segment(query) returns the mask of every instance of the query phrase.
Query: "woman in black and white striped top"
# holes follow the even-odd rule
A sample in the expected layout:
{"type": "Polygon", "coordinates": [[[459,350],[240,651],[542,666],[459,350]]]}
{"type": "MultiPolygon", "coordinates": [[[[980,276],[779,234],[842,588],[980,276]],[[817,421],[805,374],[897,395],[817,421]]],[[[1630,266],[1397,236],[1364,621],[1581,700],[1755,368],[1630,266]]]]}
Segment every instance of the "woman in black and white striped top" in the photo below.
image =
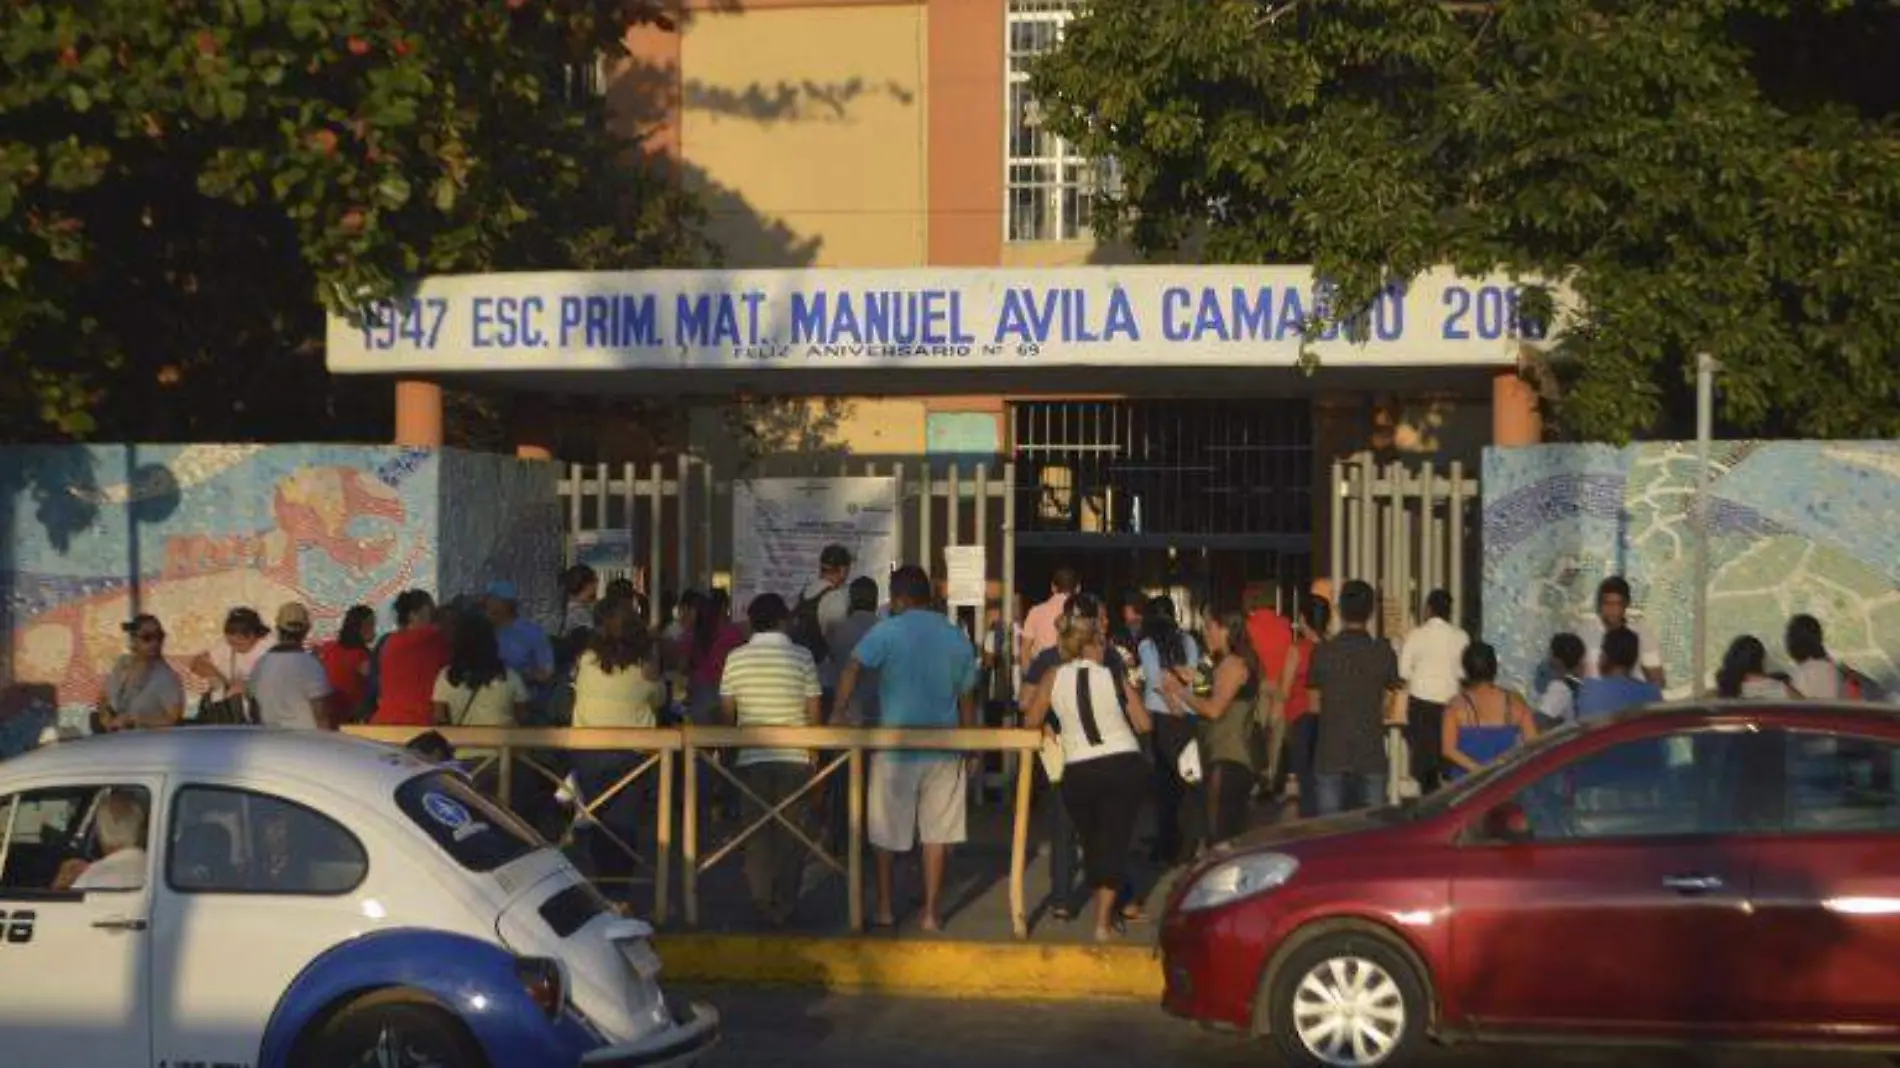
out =
{"type": "Polygon", "coordinates": [[[1108,642],[1097,619],[1072,619],[1060,639],[1064,663],[1039,690],[1024,715],[1031,729],[1042,725],[1052,714],[1065,757],[1060,792],[1081,840],[1086,880],[1094,896],[1097,940],[1115,937],[1115,905],[1127,887],[1126,860],[1150,776],[1138,739],[1153,728],[1146,711],[1138,702],[1124,702],[1123,679],[1102,664],[1108,642]]]}

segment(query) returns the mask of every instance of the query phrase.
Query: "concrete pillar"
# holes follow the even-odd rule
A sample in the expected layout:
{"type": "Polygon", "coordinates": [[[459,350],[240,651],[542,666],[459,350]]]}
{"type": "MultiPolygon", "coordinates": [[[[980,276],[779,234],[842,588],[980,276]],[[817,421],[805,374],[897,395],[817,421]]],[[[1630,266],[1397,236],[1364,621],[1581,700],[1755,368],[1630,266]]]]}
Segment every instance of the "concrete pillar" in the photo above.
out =
{"type": "Polygon", "coordinates": [[[516,455],[518,459],[533,461],[552,461],[554,457],[554,445],[556,420],[549,404],[538,398],[528,398],[517,405],[514,421],[516,455]]]}
{"type": "Polygon", "coordinates": [[[440,447],[443,443],[443,395],[441,386],[437,383],[418,380],[399,380],[396,385],[395,424],[395,444],[403,446],[424,447],[440,447]]]}
{"type": "Polygon", "coordinates": [[[1534,445],[1542,443],[1542,423],[1536,388],[1514,370],[1497,373],[1492,382],[1493,445],[1502,447],[1534,445]]]}

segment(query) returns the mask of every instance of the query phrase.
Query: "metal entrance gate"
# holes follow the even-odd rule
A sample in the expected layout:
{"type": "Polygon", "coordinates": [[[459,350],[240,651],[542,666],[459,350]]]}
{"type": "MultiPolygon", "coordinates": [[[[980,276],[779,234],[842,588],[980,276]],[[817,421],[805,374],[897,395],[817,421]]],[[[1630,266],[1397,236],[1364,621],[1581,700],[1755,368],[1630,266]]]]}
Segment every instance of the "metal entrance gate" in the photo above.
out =
{"type": "Polygon", "coordinates": [[[1281,594],[1283,609],[1310,578],[1315,519],[1312,407],[1302,399],[1021,401],[1011,406],[1012,450],[1024,476],[1017,487],[1022,528],[1018,540],[1035,584],[1057,563],[1082,570],[1084,583],[1106,590],[1132,585],[1147,592],[1169,589],[1192,625],[1207,600],[1232,601],[1251,583],[1270,582],[1281,594]]]}
{"type": "MultiPolygon", "coordinates": [[[[644,565],[651,593],[708,587],[732,569],[732,478],[720,476],[710,464],[682,455],[672,465],[570,465],[559,483],[567,537],[567,559],[574,562],[581,547],[604,538],[625,545],[626,566],[601,568],[605,581],[644,565]]],[[[898,483],[897,557],[904,562],[923,562],[935,578],[944,576],[946,546],[985,546],[989,580],[998,586],[1000,604],[1008,604],[1014,592],[1015,465],[951,461],[880,463],[841,458],[829,470],[804,473],[799,477],[890,476],[898,483]]],[[[650,596],[651,622],[659,623],[661,597],[650,596]]]]}
{"type": "Polygon", "coordinates": [[[1479,480],[1467,476],[1462,463],[1454,462],[1442,470],[1427,464],[1412,469],[1401,463],[1378,464],[1368,452],[1332,464],[1330,483],[1331,524],[1330,573],[1336,585],[1352,578],[1370,582],[1381,592],[1383,634],[1402,635],[1423,615],[1424,598],[1434,589],[1446,588],[1454,597],[1454,620],[1476,635],[1482,572],[1477,538],[1472,536],[1480,521],[1479,480]]]}

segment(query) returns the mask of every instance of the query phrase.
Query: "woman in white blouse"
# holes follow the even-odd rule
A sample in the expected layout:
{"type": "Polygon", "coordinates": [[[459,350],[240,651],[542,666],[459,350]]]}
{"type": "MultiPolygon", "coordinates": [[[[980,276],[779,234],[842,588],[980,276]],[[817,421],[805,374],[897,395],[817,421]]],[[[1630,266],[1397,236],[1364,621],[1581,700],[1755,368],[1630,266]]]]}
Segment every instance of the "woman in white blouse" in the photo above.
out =
{"type": "Polygon", "coordinates": [[[1048,721],[1060,739],[1063,756],[1061,796],[1081,840],[1085,878],[1093,894],[1096,940],[1114,939],[1120,920],[1140,918],[1133,904],[1117,918],[1116,906],[1128,890],[1126,858],[1152,776],[1138,737],[1153,730],[1149,714],[1139,702],[1123,702],[1123,679],[1102,664],[1108,642],[1098,619],[1072,619],[1059,642],[1064,662],[1036,692],[1025,712],[1025,724],[1034,730],[1048,721]]]}

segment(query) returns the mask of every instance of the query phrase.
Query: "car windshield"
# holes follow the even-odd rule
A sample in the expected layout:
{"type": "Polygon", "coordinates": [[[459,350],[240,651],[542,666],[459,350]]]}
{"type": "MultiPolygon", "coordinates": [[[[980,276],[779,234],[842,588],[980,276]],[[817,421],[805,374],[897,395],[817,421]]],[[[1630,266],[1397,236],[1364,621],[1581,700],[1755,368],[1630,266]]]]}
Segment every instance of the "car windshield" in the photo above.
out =
{"type": "Polygon", "coordinates": [[[1428,818],[1458,808],[1497,779],[1509,774],[1524,762],[1555,746],[1562,745],[1585,729],[1575,720],[1541,734],[1531,742],[1517,747],[1500,759],[1428,796],[1407,803],[1404,810],[1414,818],[1428,818]]]}
{"type": "Polygon", "coordinates": [[[463,867],[474,872],[490,872],[545,846],[543,840],[521,820],[483,796],[459,776],[444,771],[434,771],[407,781],[396,790],[396,800],[402,811],[463,867]]]}

